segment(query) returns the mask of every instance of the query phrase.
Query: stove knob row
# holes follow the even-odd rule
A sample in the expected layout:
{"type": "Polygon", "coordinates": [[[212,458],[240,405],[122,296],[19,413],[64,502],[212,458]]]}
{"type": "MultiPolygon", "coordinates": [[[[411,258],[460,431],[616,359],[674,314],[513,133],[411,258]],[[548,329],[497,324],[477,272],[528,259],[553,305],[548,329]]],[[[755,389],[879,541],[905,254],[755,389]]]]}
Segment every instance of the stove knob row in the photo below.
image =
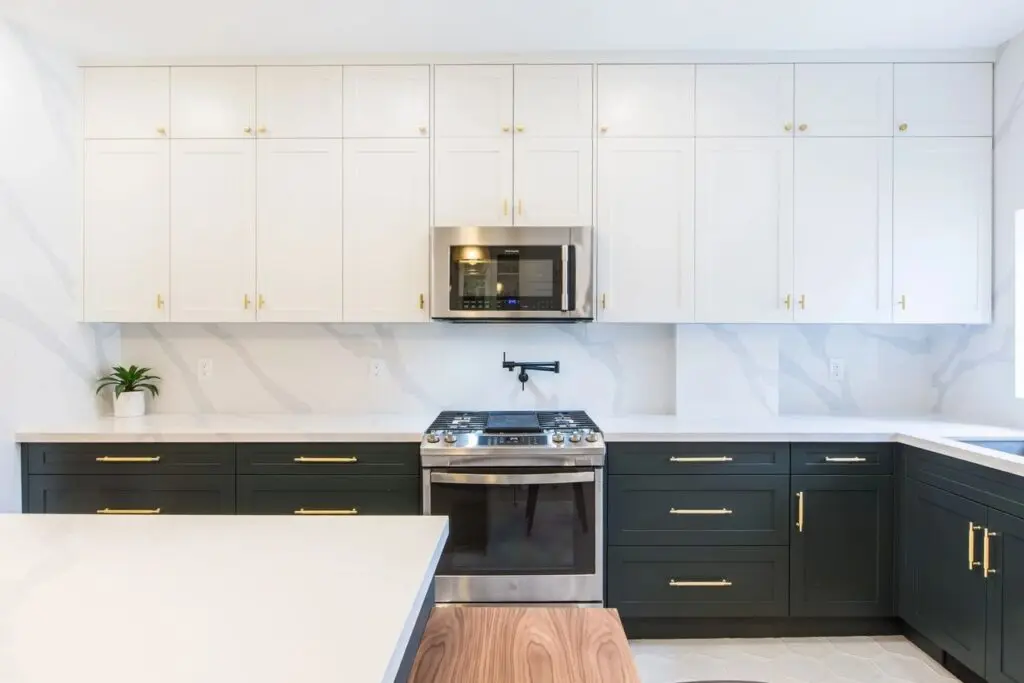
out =
{"type": "Polygon", "coordinates": [[[433,433],[429,433],[426,437],[427,443],[438,443],[440,439],[437,434],[433,433]]]}

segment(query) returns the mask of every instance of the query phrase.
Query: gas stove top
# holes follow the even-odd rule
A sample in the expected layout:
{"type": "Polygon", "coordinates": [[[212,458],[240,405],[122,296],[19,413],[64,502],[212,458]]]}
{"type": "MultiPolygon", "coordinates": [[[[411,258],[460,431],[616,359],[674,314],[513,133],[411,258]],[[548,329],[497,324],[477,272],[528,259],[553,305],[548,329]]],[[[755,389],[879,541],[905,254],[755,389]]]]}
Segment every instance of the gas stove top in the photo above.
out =
{"type": "Polygon", "coordinates": [[[493,411],[489,412],[445,411],[436,418],[425,433],[421,442],[421,459],[425,466],[467,465],[495,466],[537,465],[582,466],[603,466],[606,449],[603,434],[591,418],[583,411],[493,411]]]}

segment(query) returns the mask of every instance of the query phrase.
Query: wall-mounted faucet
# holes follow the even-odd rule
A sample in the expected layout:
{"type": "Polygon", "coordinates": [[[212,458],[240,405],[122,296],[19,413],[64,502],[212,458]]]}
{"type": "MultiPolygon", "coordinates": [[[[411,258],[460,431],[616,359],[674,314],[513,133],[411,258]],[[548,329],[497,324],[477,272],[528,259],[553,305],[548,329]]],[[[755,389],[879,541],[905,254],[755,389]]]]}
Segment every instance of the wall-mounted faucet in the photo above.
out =
{"type": "Polygon", "coordinates": [[[503,352],[502,368],[513,372],[516,368],[520,369],[517,379],[521,382],[523,391],[525,391],[525,384],[529,380],[529,376],[526,371],[532,370],[556,373],[560,373],[560,361],[555,361],[549,362],[511,361],[507,360],[506,353],[503,352]]]}

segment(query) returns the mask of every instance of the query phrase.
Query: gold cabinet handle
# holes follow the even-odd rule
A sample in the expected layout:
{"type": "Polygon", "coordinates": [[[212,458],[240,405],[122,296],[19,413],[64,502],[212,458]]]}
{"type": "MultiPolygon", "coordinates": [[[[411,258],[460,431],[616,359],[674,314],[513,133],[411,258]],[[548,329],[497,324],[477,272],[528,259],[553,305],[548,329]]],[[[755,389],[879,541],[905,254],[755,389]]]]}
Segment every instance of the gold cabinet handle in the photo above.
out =
{"type": "Polygon", "coordinates": [[[803,533],[804,521],[804,502],[805,492],[801,491],[796,493],[798,509],[797,512],[797,519],[796,526],[799,533],[803,533]]]}
{"type": "Polygon", "coordinates": [[[791,122],[787,122],[784,126],[784,130],[787,132],[791,132],[793,129],[793,125],[791,122]]]}
{"type": "Polygon", "coordinates": [[[331,516],[354,515],[358,515],[359,513],[357,508],[345,509],[317,509],[309,510],[302,508],[294,511],[294,515],[313,516],[331,516]]]}
{"type": "Polygon", "coordinates": [[[161,294],[157,294],[156,297],[156,308],[158,309],[162,309],[164,305],[164,300],[161,294]]]}
{"type": "Polygon", "coordinates": [[[808,125],[806,124],[800,124],[799,129],[802,132],[806,132],[808,129],[808,125]]]}
{"type": "Polygon", "coordinates": [[[806,299],[805,295],[801,294],[798,301],[798,304],[801,310],[805,310],[806,299]]]}
{"type": "Polygon", "coordinates": [[[248,126],[247,126],[243,128],[243,132],[248,135],[252,135],[252,127],[248,126]]]}
{"type": "Polygon", "coordinates": [[[606,309],[607,305],[607,294],[603,293],[601,296],[601,307],[602,309],[606,309]]]}
{"type": "Polygon", "coordinates": [[[900,132],[906,132],[908,129],[908,124],[904,122],[900,124],[898,128],[900,132]]]}
{"type": "Polygon", "coordinates": [[[508,199],[504,199],[503,202],[503,215],[506,216],[508,215],[509,207],[509,203],[508,199]]]}
{"type": "Polygon", "coordinates": [[[825,456],[825,462],[834,463],[860,463],[868,461],[866,458],[858,456],[846,457],[839,457],[825,456]]]}
{"type": "Polygon", "coordinates": [[[428,130],[427,126],[422,126],[422,125],[418,127],[418,131],[422,134],[427,134],[428,130]]]}
{"type": "Polygon", "coordinates": [[[294,462],[301,463],[354,463],[358,462],[358,457],[320,457],[300,456],[293,458],[294,462]]]}
{"type": "Polygon", "coordinates": [[[105,508],[96,510],[96,514],[113,515],[156,515],[161,514],[161,508],[149,509],[120,509],[105,508]]]}
{"type": "Polygon", "coordinates": [[[166,128],[164,127],[157,127],[156,130],[157,134],[161,136],[166,136],[167,132],[166,128]]]}
{"type": "Polygon", "coordinates": [[[999,534],[986,528],[984,529],[983,546],[983,577],[987,579],[991,575],[996,574],[997,570],[991,567],[990,558],[990,539],[998,535],[999,534]]]}
{"type": "Polygon", "coordinates": [[[263,309],[265,305],[265,299],[263,295],[259,294],[257,298],[257,305],[259,309],[263,309]]]}
{"type": "Polygon", "coordinates": [[[265,134],[269,131],[268,130],[266,126],[260,126],[256,131],[260,134],[265,134]]]}
{"type": "Polygon", "coordinates": [[[251,302],[250,297],[246,293],[243,298],[243,305],[246,310],[249,308],[251,302]]]}
{"type": "Polygon", "coordinates": [[[784,304],[787,310],[791,310],[792,299],[791,295],[787,294],[784,300],[784,304]]]}
{"type": "Polygon", "coordinates": [[[419,300],[419,307],[422,311],[425,307],[425,296],[422,292],[421,294],[420,292],[418,302],[419,300]]]}
{"type": "Polygon", "coordinates": [[[682,509],[670,508],[669,514],[674,515],[733,515],[733,510],[725,508],[717,509],[682,509]]]}
{"type": "Polygon", "coordinates": [[[730,456],[705,456],[683,457],[674,456],[669,458],[669,461],[675,463],[717,463],[732,462],[733,458],[730,456]]]}
{"type": "Polygon", "coordinates": [[[502,132],[506,132],[506,133],[511,131],[511,127],[507,125],[505,125],[501,127],[502,132]]]}
{"type": "Polygon", "coordinates": [[[519,216],[523,216],[523,205],[524,203],[522,199],[519,199],[517,203],[517,211],[519,216]]]}
{"type": "Polygon", "coordinates": [[[981,563],[975,560],[975,532],[983,529],[981,526],[973,524],[973,522],[969,522],[968,527],[968,565],[969,571],[973,571],[977,567],[981,566],[981,563]]]}
{"type": "Polygon", "coordinates": [[[96,462],[111,463],[150,463],[159,462],[162,456],[101,456],[95,458],[96,462]]]}
{"type": "Polygon", "coordinates": [[[525,126],[521,125],[516,125],[515,127],[517,132],[519,132],[521,133],[525,131],[525,126]]]}
{"type": "Polygon", "coordinates": [[[906,295],[901,295],[900,299],[899,299],[898,303],[901,308],[901,310],[906,310],[906,295]]]}
{"type": "Polygon", "coordinates": [[[607,133],[609,129],[609,125],[601,125],[599,129],[601,133],[607,133]]]}
{"type": "Polygon", "coordinates": [[[724,578],[716,581],[691,581],[670,579],[668,585],[671,587],[730,587],[734,584],[730,581],[724,578]]]}

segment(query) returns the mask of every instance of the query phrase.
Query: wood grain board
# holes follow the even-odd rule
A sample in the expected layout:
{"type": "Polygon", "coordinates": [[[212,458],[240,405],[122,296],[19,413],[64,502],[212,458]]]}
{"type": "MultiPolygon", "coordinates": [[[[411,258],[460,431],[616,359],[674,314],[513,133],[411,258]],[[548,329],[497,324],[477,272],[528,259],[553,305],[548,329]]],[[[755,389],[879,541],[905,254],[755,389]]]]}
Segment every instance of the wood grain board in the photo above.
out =
{"type": "Polygon", "coordinates": [[[408,683],[641,683],[617,611],[613,609],[520,607],[436,607],[430,616],[408,683]]]}

